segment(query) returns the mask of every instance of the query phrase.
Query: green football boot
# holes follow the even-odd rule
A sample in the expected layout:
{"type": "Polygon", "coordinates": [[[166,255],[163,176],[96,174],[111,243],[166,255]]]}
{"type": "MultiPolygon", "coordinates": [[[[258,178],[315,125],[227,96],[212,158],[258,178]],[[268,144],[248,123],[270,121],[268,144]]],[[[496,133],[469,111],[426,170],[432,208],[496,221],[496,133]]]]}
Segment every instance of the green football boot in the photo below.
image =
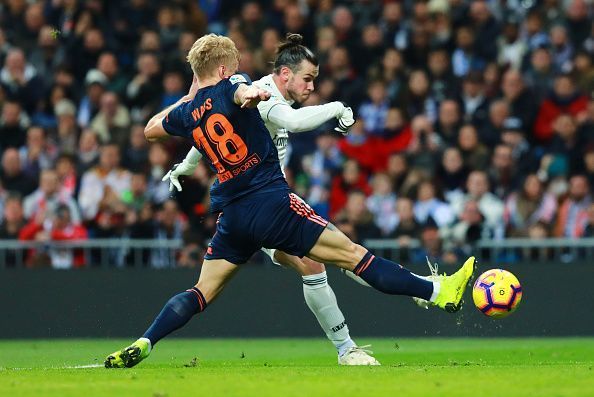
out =
{"type": "Polygon", "coordinates": [[[149,356],[151,348],[148,341],[139,339],[129,346],[119,351],[114,352],[107,357],[104,363],[106,368],[129,368],[133,367],[149,356]]]}
{"type": "Polygon", "coordinates": [[[476,261],[474,256],[469,257],[458,271],[450,276],[439,276],[440,288],[439,292],[433,305],[453,314],[461,309],[463,302],[462,298],[466,288],[470,283],[476,267],[476,261]]]}

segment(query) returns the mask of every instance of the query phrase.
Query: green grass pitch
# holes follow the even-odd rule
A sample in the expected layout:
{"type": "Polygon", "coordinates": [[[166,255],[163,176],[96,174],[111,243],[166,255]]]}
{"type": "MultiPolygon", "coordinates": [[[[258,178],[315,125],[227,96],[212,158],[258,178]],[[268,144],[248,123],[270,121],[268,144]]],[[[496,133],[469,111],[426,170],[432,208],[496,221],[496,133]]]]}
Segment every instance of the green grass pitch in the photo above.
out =
{"type": "Polygon", "coordinates": [[[80,366],[99,365],[107,354],[127,344],[130,340],[92,340],[0,341],[0,396],[84,396],[147,396],[151,397],[198,396],[316,397],[321,396],[432,396],[439,397],[540,396],[594,396],[594,338],[488,339],[361,339],[360,344],[372,343],[376,357],[383,363],[381,367],[338,367],[333,347],[323,339],[169,339],[161,342],[149,358],[134,369],[76,368],[80,366]]]}

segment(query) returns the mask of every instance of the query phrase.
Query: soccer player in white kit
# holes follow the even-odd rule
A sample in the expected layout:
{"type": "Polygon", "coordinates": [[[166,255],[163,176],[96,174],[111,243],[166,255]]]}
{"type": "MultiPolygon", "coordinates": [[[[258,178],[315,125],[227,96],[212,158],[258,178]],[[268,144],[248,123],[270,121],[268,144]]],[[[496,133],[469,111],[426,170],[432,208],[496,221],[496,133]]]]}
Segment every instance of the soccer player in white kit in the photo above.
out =
{"type": "MultiPolygon", "coordinates": [[[[282,168],[286,156],[289,132],[295,133],[313,130],[331,119],[338,119],[337,131],[347,134],[354,121],[352,109],[339,102],[331,102],[323,105],[303,107],[297,110],[292,108],[291,104],[304,102],[314,90],[314,81],[319,72],[318,60],[311,50],[301,44],[302,36],[297,34],[288,34],[286,41],[279,46],[272,73],[252,83],[271,93],[270,100],[259,102],[258,110],[277,148],[280,163],[282,168]]],[[[339,365],[379,365],[378,361],[363,347],[357,346],[350,336],[345,318],[338,306],[335,295],[327,280],[325,266],[306,257],[301,258],[287,254],[279,250],[262,248],[275,264],[294,268],[302,276],[304,296],[308,306],[315,316],[328,338],[337,348],[339,365]]],[[[199,151],[193,146],[184,160],[167,173],[163,180],[170,180],[170,189],[183,190],[179,181],[180,175],[192,175],[201,158],[199,151]]]]}

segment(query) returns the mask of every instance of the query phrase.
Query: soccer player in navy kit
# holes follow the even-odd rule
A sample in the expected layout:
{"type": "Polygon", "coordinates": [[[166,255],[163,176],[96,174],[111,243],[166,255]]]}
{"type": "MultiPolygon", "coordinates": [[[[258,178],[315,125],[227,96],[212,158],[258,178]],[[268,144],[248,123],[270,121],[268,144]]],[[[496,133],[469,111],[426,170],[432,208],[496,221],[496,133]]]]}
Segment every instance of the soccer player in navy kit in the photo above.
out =
{"type": "Polygon", "coordinates": [[[291,255],[308,257],[322,263],[330,263],[354,272],[374,288],[387,294],[404,295],[426,299],[436,306],[450,312],[460,310],[463,293],[474,271],[475,257],[469,257],[459,271],[450,276],[438,276],[431,280],[419,277],[397,264],[373,255],[365,248],[353,242],[291,193],[280,169],[276,148],[255,106],[270,97],[270,93],[250,84],[249,78],[235,73],[239,63],[239,53],[232,41],[225,37],[209,34],[198,39],[189,52],[188,59],[195,76],[190,92],[178,102],[151,118],[145,129],[147,140],[152,141],[175,135],[192,139],[195,146],[209,162],[212,168],[217,174],[217,180],[211,188],[211,210],[220,213],[216,232],[207,250],[198,282],[194,287],[171,298],[142,337],[131,345],[108,356],[105,362],[106,367],[132,367],[148,356],[153,346],[162,338],[187,323],[192,316],[202,311],[219,294],[238,268],[263,246],[279,249],[291,255]]]}

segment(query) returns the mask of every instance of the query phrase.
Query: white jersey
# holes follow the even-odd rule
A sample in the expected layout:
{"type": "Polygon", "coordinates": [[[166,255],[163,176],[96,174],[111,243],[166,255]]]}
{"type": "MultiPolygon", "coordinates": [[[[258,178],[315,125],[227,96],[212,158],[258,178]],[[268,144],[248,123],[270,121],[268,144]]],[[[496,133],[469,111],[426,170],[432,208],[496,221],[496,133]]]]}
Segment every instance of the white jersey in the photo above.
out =
{"type": "Polygon", "coordinates": [[[271,93],[271,96],[269,100],[260,102],[257,107],[262,118],[278,151],[278,156],[281,167],[284,174],[285,159],[287,150],[289,131],[285,128],[269,120],[268,116],[271,109],[277,105],[290,106],[295,102],[291,100],[286,100],[280,92],[273,79],[273,75],[269,74],[254,82],[253,84],[271,93]]]}

